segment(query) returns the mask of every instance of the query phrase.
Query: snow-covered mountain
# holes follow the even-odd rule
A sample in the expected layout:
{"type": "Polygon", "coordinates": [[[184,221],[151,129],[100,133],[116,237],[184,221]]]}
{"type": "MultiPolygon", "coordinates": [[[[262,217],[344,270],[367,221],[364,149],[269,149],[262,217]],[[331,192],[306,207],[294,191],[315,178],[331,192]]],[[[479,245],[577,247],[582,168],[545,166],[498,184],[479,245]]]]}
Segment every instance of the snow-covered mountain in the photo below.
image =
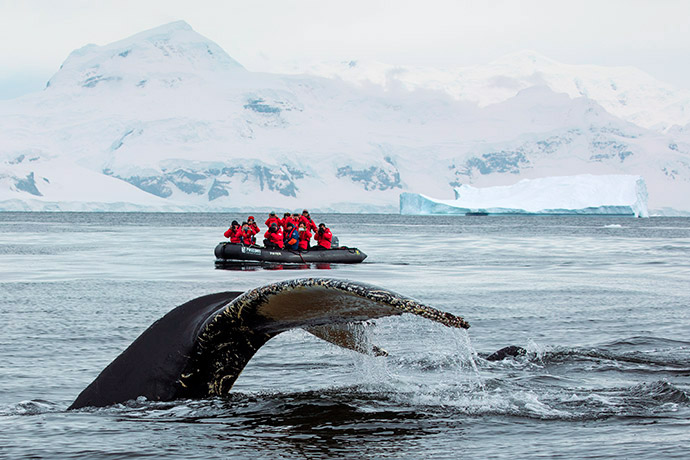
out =
{"type": "MultiPolygon", "coordinates": [[[[398,211],[399,195],[405,191],[452,199],[454,187],[465,184],[480,186],[512,184],[523,178],[579,174],[629,174],[643,176],[648,186],[650,212],[667,208],[690,212],[690,125],[680,125],[664,130],[652,130],[617,117],[592,98],[553,91],[545,77],[512,89],[512,93],[491,103],[491,91],[466,102],[433,85],[355,84],[343,78],[250,72],[183,22],[175,22],[105,46],[90,45],[72,52],[43,92],[0,103],[0,209],[33,210],[256,210],[308,208],[325,211],[398,211]]],[[[501,81],[520,80],[520,69],[505,62],[501,81]]]]}
{"type": "MultiPolygon", "coordinates": [[[[401,86],[410,89],[432,89],[445,92],[458,100],[471,101],[481,106],[498,103],[513,97],[520,91],[530,87],[543,85],[558,93],[567,93],[571,98],[584,97],[594,100],[612,114],[643,127],[664,131],[675,125],[687,125],[690,121],[690,90],[680,90],[656,79],[634,67],[607,67],[591,65],[571,65],[559,63],[533,51],[520,51],[485,65],[440,70],[434,68],[395,66],[375,62],[355,61],[316,64],[307,67],[307,73],[332,78],[338,78],[361,85],[373,83],[385,87],[401,86]]],[[[286,71],[295,70],[287,66],[286,71]]]]}

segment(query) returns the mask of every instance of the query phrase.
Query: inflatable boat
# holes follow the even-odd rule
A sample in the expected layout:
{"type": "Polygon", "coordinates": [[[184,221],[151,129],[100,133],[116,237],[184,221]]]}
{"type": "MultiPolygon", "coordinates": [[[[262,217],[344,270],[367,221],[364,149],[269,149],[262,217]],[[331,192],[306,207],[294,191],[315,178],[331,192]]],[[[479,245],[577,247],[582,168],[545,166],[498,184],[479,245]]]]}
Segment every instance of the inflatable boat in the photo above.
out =
{"type": "Polygon", "coordinates": [[[326,250],[295,251],[287,249],[270,249],[255,245],[247,246],[237,243],[221,242],[215,247],[216,265],[221,265],[230,262],[253,261],[272,263],[294,263],[298,264],[321,263],[360,263],[368,256],[358,249],[343,246],[326,250]]]}

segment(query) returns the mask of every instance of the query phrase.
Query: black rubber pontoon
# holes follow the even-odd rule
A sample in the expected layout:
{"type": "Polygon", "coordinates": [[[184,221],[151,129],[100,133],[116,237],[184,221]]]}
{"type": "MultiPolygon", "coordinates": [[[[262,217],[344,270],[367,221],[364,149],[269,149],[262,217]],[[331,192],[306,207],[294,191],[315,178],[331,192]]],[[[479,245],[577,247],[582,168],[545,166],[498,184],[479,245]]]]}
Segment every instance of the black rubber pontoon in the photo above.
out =
{"type": "Polygon", "coordinates": [[[237,243],[221,242],[215,247],[216,264],[221,265],[228,262],[247,261],[254,261],[274,263],[294,263],[298,264],[309,263],[360,263],[368,256],[357,248],[341,247],[324,250],[313,250],[301,252],[285,249],[269,249],[258,246],[246,246],[237,243]]]}

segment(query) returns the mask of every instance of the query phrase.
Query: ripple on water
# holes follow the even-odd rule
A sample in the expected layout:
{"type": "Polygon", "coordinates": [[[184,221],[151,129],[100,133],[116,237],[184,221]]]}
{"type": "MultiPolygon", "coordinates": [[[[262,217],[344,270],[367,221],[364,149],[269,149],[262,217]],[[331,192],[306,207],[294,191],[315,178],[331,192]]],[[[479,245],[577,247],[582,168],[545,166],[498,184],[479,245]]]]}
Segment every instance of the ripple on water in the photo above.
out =
{"type": "Polygon", "coordinates": [[[476,218],[381,215],[321,215],[344,244],[358,247],[370,255],[365,264],[333,267],[328,275],[374,283],[464,317],[473,327],[462,334],[407,316],[378,320],[367,339],[389,351],[389,358],[365,357],[336,348],[298,330],[272,339],[251,361],[228,399],[162,402],[140,400],[101,409],[64,410],[80,391],[148,326],[174,306],[210,292],[244,290],[275,281],[327,273],[312,267],[293,270],[214,270],[213,250],[230,220],[247,217],[237,214],[20,214],[0,213],[0,377],[0,454],[12,458],[273,458],[633,458],[637,459],[686,458],[690,445],[687,435],[690,416],[690,344],[688,334],[690,219],[476,218]],[[485,357],[508,344],[527,348],[527,355],[490,363],[485,357]]]}

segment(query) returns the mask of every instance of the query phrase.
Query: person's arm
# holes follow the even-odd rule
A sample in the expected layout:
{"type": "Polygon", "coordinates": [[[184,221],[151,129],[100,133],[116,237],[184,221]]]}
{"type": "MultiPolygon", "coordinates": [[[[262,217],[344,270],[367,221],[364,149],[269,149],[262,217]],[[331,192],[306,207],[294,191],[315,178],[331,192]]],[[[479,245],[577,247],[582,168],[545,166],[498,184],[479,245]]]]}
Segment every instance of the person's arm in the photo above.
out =
{"type": "Polygon", "coordinates": [[[293,245],[297,243],[298,242],[298,238],[297,240],[294,235],[294,231],[292,232],[291,233],[289,239],[287,242],[288,245],[293,245]]]}
{"type": "Polygon", "coordinates": [[[230,237],[232,243],[234,239],[235,241],[233,242],[240,242],[241,238],[241,228],[238,228],[238,229],[231,231],[230,237]]]}

